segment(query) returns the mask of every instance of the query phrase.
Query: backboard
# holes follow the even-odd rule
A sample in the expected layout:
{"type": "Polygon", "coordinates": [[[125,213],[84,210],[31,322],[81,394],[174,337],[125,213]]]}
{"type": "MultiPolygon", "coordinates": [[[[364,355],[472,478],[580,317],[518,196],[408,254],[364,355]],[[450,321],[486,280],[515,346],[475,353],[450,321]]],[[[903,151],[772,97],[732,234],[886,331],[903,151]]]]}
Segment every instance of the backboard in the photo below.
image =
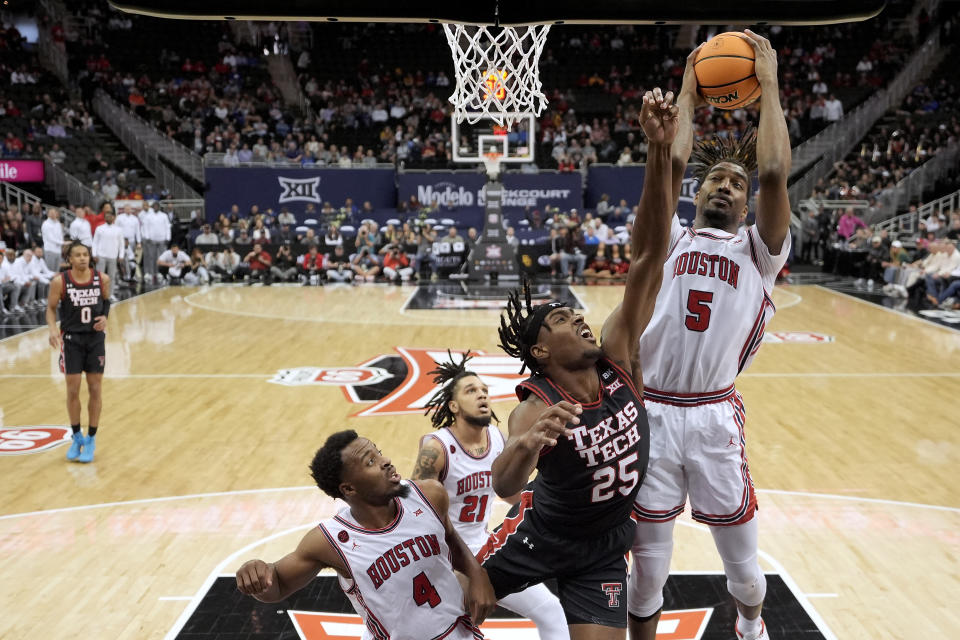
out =
{"type": "Polygon", "coordinates": [[[475,123],[459,122],[456,116],[451,116],[451,134],[453,158],[454,163],[471,164],[480,164],[492,153],[498,154],[497,161],[502,164],[520,164],[534,161],[534,150],[536,143],[536,117],[530,113],[514,114],[519,120],[510,130],[498,124],[488,117],[482,117],[475,123]]]}
{"type": "Polygon", "coordinates": [[[737,24],[748,25],[771,24],[793,25],[818,24],[863,20],[876,16],[885,6],[886,0],[742,0],[732,3],[719,3],[712,0],[688,0],[684,2],[664,2],[652,0],[495,0],[491,2],[438,2],[434,0],[407,0],[403,2],[388,0],[277,0],[267,3],[256,0],[111,0],[111,4],[122,10],[167,18],[390,22],[441,22],[486,25],[558,24],[569,23],[594,24],[737,24]]]}

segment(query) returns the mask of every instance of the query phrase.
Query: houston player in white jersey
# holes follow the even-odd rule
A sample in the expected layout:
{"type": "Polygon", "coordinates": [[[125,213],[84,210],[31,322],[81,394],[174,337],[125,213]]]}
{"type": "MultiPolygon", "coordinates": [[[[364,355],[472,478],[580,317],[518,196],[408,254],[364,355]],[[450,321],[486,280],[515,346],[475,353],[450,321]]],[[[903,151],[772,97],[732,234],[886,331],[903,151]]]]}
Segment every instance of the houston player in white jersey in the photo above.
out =
{"type": "MultiPolygon", "coordinates": [[[[636,499],[635,515],[638,519],[629,592],[630,629],[633,640],[653,640],[663,601],[663,588],[669,573],[674,520],[683,510],[688,495],[694,520],[709,525],[723,563],[728,587],[738,609],[736,636],[752,640],[769,637],[760,615],[767,583],[757,561],[756,499],[745,452],[743,402],[733,387],[736,376],[748,366],[762,342],[764,327],[775,311],[770,292],[790,250],[787,180],[791,161],[789,136],[779,98],[776,52],[767,40],[748,30],[743,35],[756,51],[756,75],[762,89],[758,133],[745,132],[738,141],[732,136],[699,141],[693,159],[701,164],[695,201],[697,214],[692,229],[684,229],[674,215],[670,246],[652,320],[640,339],[638,357],[644,364],[644,392],[650,426],[650,461],[646,479],[636,499]],[[755,225],[744,227],[753,169],[759,173],[755,225]]],[[[698,95],[693,65],[697,49],[689,56],[678,103],[681,111],[679,129],[673,148],[673,204],[678,202],[683,177],[693,145],[693,111],[704,102],[698,95]]]]}
{"type": "Polygon", "coordinates": [[[331,497],[344,499],[348,506],[307,533],[293,552],[270,564],[258,559],[245,562],[236,574],[238,590],[263,602],[279,602],[311,582],[322,568],[329,567],[336,571],[341,585],[374,640],[472,640],[484,637],[475,624],[480,624],[495,606],[495,595],[486,574],[454,529],[447,515],[449,500],[446,492],[437,481],[410,482],[401,480],[390,460],[382,455],[374,443],[350,430],[332,434],[313,459],[310,470],[319,487],[331,497]],[[453,569],[463,572],[469,582],[465,595],[453,569]]]}
{"type": "MultiPolygon", "coordinates": [[[[427,404],[427,411],[436,430],[421,439],[416,468],[411,475],[412,479],[438,479],[449,493],[451,521],[465,543],[475,555],[487,541],[489,534],[487,526],[496,495],[493,490],[491,470],[493,462],[503,450],[505,441],[499,429],[489,422],[497,419],[489,405],[487,385],[473,372],[465,368],[470,356],[466,353],[457,364],[451,353],[449,362],[441,363],[430,374],[440,388],[427,404]]],[[[531,620],[536,624],[540,637],[546,640],[569,640],[569,633],[560,602],[544,584],[536,584],[522,591],[505,596],[498,602],[501,606],[531,620]]]]}

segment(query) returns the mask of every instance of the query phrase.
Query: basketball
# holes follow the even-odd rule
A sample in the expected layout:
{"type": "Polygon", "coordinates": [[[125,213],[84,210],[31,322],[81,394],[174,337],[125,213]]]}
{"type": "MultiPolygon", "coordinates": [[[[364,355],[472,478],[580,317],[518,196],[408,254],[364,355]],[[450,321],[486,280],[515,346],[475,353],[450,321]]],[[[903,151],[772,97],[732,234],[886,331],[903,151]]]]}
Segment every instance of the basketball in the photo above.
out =
{"type": "Polygon", "coordinates": [[[717,35],[707,42],[697,55],[694,66],[700,92],[709,105],[722,109],[735,109],[748,105],[760,97],[761,89],[755,74],[755,56],[753,48],[739,32],[726,32],[717,35]]]}

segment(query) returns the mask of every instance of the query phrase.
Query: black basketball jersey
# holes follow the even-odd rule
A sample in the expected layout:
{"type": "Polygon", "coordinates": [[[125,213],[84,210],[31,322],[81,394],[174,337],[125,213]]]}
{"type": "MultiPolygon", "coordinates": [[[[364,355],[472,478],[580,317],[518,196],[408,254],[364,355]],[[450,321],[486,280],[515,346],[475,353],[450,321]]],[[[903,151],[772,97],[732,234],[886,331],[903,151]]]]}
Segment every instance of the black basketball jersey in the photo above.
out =
{"type": "MultiPolygon", "coordinates": [[[[578,425],[567,424],[573,434],[558,439],[557,445],[541,451],[537,465],[538,475],[530,485],[534,492],[533,511],[539,521],[550,530],[567,537],[583,538],[606,532],[630,519],[634,500],[645,476],[649,450],[649,428],[644,404],[628,373],[607,358],[601,358],[596,366],[601,383],[599,398],[594,402],[581,405],[583,410],[578,425]]],[[[522,402],[531,392],[549,406],[562,401],[578,404],[564,389],[543,375],[534,375],[517,386],[516,392],[522,402]]]]}
{"type": "Polygon", "coordinates": [[[61,332],[66,333],[76,333],[95,332],[93,325],[97,316],[103,315],[103,297],[100,271],[92,270],[92,279],[87,283],[79,284],[73,278],[72,269],[62,273],[63,285],[60,308],[61,332]]]}

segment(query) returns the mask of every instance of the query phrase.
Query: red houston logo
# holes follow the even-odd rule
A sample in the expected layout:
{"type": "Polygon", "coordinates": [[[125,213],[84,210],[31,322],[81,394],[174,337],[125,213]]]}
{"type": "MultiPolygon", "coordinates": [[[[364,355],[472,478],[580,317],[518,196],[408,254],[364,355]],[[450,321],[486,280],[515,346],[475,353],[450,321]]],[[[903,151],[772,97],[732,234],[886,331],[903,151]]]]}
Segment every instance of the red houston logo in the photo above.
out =
{"type": "Polygon", "coordinates": [[[69,428],[43,425],[26,426],[0,429],[0,455],[17,455],[35,453],[58,446],[70,441],[72,433],[69,428]]]}
{"type": "MultiPolygon", "coordinates": [[[[426,402],[437,389],[427,374],[436,367],[436,362],[448,360],[447,349],[432,349],[396,347],[397,355],[389,354],[380,355],[355,367],[330,368],[306,367],[280,370],[269,382],[289,386],[316,385],[329,385],[340,386],[348,400],[354,403],[372,405],[358,412],[354,416],[372,416],[422,413],[426,402]]],[[[473,356],[468,365],[470,370],[478,374],[489,387],[489,399],[494,402],[515,399],[515,386],[527,376],[520,374],[521,361],[504,355],[489,355],[482,351],[471,351],[473,356]]],[[[465,351],[454,351],[458,354],[465,351]]]]}

